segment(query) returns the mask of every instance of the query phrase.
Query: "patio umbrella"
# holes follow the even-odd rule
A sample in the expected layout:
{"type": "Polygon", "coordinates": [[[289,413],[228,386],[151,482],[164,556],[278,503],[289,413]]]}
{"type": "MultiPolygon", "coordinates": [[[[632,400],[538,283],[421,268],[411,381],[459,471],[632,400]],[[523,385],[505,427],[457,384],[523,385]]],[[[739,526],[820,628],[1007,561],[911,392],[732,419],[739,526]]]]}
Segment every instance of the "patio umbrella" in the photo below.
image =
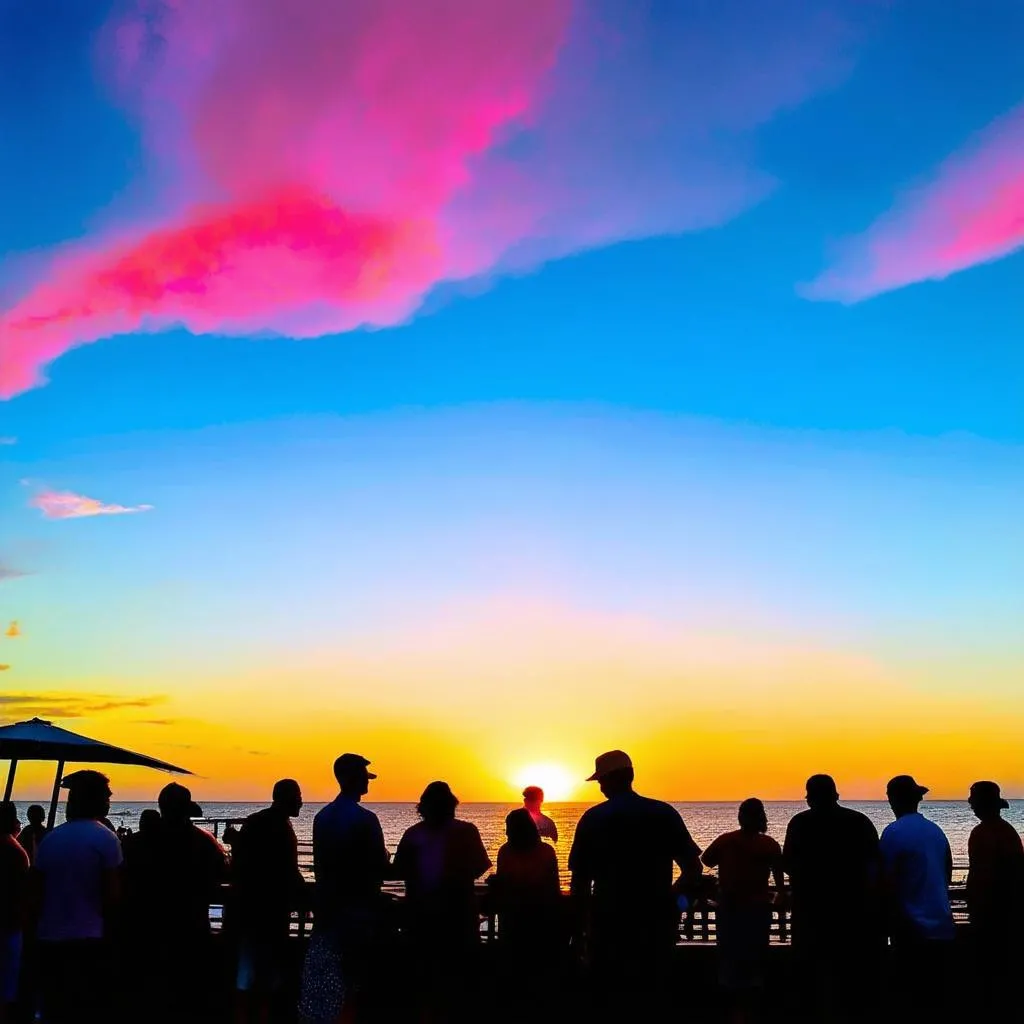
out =
{"type": "Polygon", "coordinates": [[[178,774],[192,774],[188,770],[154,758],[80,735],[37,718],[27,721],[0,727],[0,760],[9,759],[10,765],[4,795],[5,801],[11,798],[18,761],[57,761],[57,766],[49,813],[49,827],[54,827],[61,779],[67,762],[135,765],[178,774]]]}

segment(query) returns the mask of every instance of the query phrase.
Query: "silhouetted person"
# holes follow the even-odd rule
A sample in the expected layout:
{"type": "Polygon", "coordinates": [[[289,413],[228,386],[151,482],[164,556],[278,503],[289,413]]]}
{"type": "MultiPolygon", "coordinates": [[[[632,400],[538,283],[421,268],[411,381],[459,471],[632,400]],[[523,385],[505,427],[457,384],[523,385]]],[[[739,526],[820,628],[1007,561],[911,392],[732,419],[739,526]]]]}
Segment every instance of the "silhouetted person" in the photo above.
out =
{"type": "Polygon", "coordinates": [[[887,797],[896,819],[883,830],[880,847],[885,908],[892,950],[892,1012],[894,1020],[908,1020],[919,1014],[929,1020],[942,1019],[948,997],[940,985],[921,980],[941,978],[947,969],[955,932],[949,896],[953,864],[949,842],[940,827],[920,814],[919,806],[927,790],[908,775],[899,775],[890,780],[887,786],[887,797]]]}
{"type": "Polygon", "coordinates": [[[381,939],[382,884],[389,871],[389,859],[378,817],[359,803],[376,775],[368,770],[370,762],[359,754],[345,753],[336,759],[333,770],[339,786],[339,795],[315,815],[313,827],[313,851],[316,886],[314,926],[304,968],[300,1004],[300,1019],[309,1022],[330,1022],[356,1020],[360,998],[381,939]]]}
{"type": "Polygon", "coordinates": [[[119,870],[122,860],[121,846],[115,835],[100,822],[109,812],[111,793],[108,779],[97,771],[85,770],[67,775],[61,785],[67,789],[66,822],[49,833],[40,844],[33,869],[39,909],[38,931],[43,1013],[46,1024],[80,1023],[98,1020],[108,1002],[108,988],[111,978],[112,954],[108,944],[113,912],[119,896],[119,870]]]}
{"type": "Polygon", "coordinates": [[[523,791],[524,808],[529,812],[541,837],[549,840],[554,843],[558,843],[558,832],[556,824],[550,817],[543,813],[544,793],[539,786],[528,786],[523,791]]]}
{"type": "Polygon", "coordinates": [[[29,857],[30,864],[34,864],[36,854],[40,843],[50,830],[45,826],[46,810],[40,804],[33,804],[27,808],[26,814],[28,823],[21,831],[18,837],[19,841],[29,857]]]}
{"type": "Polygon", "coordinates": [[[160,823],[140,827],[140,842],[128,843],[126,870],[130,897],[142,899],[143,905],[130,908],[131,940],[138,954],[142,997],[151,1006],[154,1019],[170,1021],[195,1020],[207,1005],[211,982],[210,905],[220,900],[220,887],[227,877],[226,855],[214,836],[193,824],[191,820],[198,810],[187,788],[177,783],[169,783],[159,794],[160,823]],[[170,977],[190,979],[188,985],[167,983],[170,977]]]}
{"type": "Polygon", "coordinates": [[[1017,971],[1022,950],[1021,930],[1024,913],[1024,848],[1017,830],[1000,815],[1009,806],[994,781],[975,782],[970,788],[969,805],[980,822],[972,831],[968,842],[969,868],[966,891],[977,989],[980,999],[992,1007],[1004,997],[996,994],[1017,971]]]}
{"type": "Polygon", "coordinates": [[[412,944],[414,959],[421,972],[420,983],[428,1019],[453,1019],[466,1011],[480,937],[480,920],[474,883],[492,866],[475,824],[455,818],[459,801],[445,782],[432,782],[426,787],[416,808],[422,820],[405,831],[399,843],[394,860],[394,874],[405,882],[408,933],[412,944]]]}
{"type": "Polygon", "coordinates": [[[601,1012],[613,1019],[626,1012],[630,1019],[644,1020],[665,996],[663,990],[678,934],[679,914],[673,882],[674,865],[681,867],[681,886],[696,886],[701,876],[700,851],[678,812],[671,805],[638,795],[633,789],[634,769],[628,755],[618,750],[599,755],[590,781],[597,781],[606,801],[587,810],[578,823],[568,861],[572,877],[571,884],[601,1012]]]}
{"type": "Polygon", "coordinates": [[[722,986],[732,997],[735,1021],[746,1021],[755,1009],[754,996],[763,990],[765,982],[765,963],[769,946],[772,911],[772,899],[769,882],[773,877],[778,893],[783,892],[782,851],[778,843],[767,835],[768,821],[762,800],[751,798],[740,804],[738,812],[739,829],[722,835],[713,841],[701,857],[705,866],[718,869],[719,896],[716,914],[716,937],[719,959],[719,979],[722,986]]]}
{"type": "Polygon", "coordinates": [[[291,819],[298,816],[303,805],[300,787],[294,780],[286,779],[274,784],[271,807],[251,814],[243,824],[232,846],[233,915],[238,940],[238,966],[236,979],[238,1020],[270,1021],[272,998],[281,992],[282,972],[287,959],[290,918],[301,897],[303,882],[298,865],[298,846],[291,819]]]}
{"type": "Polygon", "coordinates": [[[533,817],[526,807],[511,812],[505,819],[507,841],[498,851],[496,872],[489,880],[498,921],[499,951],[504,969],[504,987],[506,1008],[514,1020],[532,1019],[554,1020],[553,994],[567,938],[562,904],[557,857],[552,847],[543,842],[533,817]]]}
{"type": "Polygon", "coordinates": [[[18,841],[20,826],[16,808],[12,802],[5,801],[0,804],[0,1024],[6,1022],[18,999],[23,947],[23,931],[26,917],[29,856],[18,841]]]}
{"type": "Polygon", "coordinates": [[[815,1007],[816,1019],[862,1021],[871,997],[871,980],[877,976],[882,936],[878,906],[878,833],[866,815],[839,805],[835,783],[829,775],[816,775],[807,780],[806,797],[809,809],[794,816],[788,825],[784,848],[784,865],[791,881],[792,907],[792,942],[804,983],[802,992],[815,1007]]]}

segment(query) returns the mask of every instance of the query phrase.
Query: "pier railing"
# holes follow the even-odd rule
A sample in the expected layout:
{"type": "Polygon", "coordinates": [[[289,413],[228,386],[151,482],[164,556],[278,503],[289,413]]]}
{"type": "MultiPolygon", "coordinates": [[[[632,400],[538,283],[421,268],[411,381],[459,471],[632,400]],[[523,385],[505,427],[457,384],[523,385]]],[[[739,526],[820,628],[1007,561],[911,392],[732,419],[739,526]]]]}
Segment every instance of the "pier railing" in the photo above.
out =
{"type": "MultiPolygon", "coordinates": [[[[678,942],[682,945],[715,943],[717,933],[715,900],[696,901],[681,917],[678,942]]],[[[313,917],[312,848],[310,843],[299,843],[300,867],[307,881],[300,905],[293,911],[291,929],[293,936],[300,939],[306,937],[311,929],[313,917]]],[[[481,911],[481,935],[484,941],[500,940],[500,920],[491,907],[488,886],[484,884],[477,887],[481,911]]],[[[954,867],[953,883],[950,888],[950,896],[955,922],[965,925],[967,918],[965,895],[966,865],[959,864],[954,867]]],[[[791,932],[790,911],[784,898],[777,906],[773,906],[769,941],[775,945],[789,944],[791,932]]],[[[211,921],[215,929],[220,930],[225,919],[225,905],[230,903],[230,887],[225,885],[221,901],[211,906],[211,921]]],[[[383,890],[398,903],[404,898],[404,885],[400,882],[387,882],[383,890]]],[[[216,836],[223,837],[223,827],[230,823],[223,820],[207,823],[216,836]]]]}

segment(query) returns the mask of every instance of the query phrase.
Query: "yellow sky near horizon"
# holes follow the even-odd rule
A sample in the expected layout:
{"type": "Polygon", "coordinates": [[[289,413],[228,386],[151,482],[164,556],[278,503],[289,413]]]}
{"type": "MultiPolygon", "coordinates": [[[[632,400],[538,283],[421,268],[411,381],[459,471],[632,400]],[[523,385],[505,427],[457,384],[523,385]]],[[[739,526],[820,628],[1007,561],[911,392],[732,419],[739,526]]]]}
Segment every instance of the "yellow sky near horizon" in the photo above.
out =
{"type": "MultiPolygon", "coordinates": [[[[528,765],[552,765],[580,783],[564,796],[584,800],[597,796],[585,782],[596,753],[616,746],[630,751],[637,765],[638,788],[654,796],[678,800],[799,799],[807,774],[830,771],[847,798],[882,798],[887,777],[911,771],[939,798],[962,798],[974,778],[995,777],[1008,792],[1024,792],[1018,745],[1024,724],[1024,702],[1011,684],[1020,667],[1010,658],[979,663],[973,675],[986,681],[985,691],[969,690],[958,676],[964,666],[884,660],[853,648],[817,645],[778,631],[713,632],[635,616],[600,613],[563,603],[508,598],[471,607],[440,609],[433,619],[404,628],[391,627],[344,646],[307,650],[279,664],[236,664],[233,670],[170,676],[155,670],[144,678],[75,680],[72,671],[48,669],[49,685],[5,693],[7,720],[50,710],[61,725],[187,766],[198,776],[190,784],[198,800],[264,800],[277,777],[295,776],[311,801],[329,799],[334,791],[330,763],[344,749],[370,756],[380,777],[372,792],[375,800],[413,800],[431,779],[446,778],[463,800],[515,800],[528,765]]],[[[112,766],[110,771],[117,799],[152,799],[166,780],[154,774],[112,766]]],[[[16,797],[49,795],[52,765],[20,767],[16,797]]]]}

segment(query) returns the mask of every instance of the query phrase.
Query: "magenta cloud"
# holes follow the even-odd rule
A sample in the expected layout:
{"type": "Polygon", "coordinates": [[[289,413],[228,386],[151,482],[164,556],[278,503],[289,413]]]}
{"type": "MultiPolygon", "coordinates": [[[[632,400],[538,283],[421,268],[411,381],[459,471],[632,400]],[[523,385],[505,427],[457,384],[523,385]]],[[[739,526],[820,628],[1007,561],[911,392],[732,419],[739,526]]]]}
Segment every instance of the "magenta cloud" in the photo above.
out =
{"type": "Polygon", "coordinates": [[[30,506],[39,509],[45,518],[57,520],[109,515],[135,514],[152,510],[152,505],[144,505],[128,506],[104,502],[72,492],[44,490],[34,495],[29,502],[30,506]]]}
{"type": "Polygon", "coordinates": [[[718,225],[764,195],[773,182],[749,166],[749,136],[765,121],[837,79],[846,67],[850,32],[831,0],[733,0],[664,6],[680,24],[658,26],[647,3],[592,0],[128,0],[99,36],[97,63],[113,97],[138,126],[147,156],[145,185],[109,212],[92,234],[53,252],[0,317],[0,397],[10,397],[43,383],[43,367],[73,347],[118,334],[182,326],[195,334],[317,336],[405,321],[438,284],[534,266],[544,260],[610,242],[718,225]]]}
{"type": "Polygon", "coordinates": [[[862,236],[845,245],[837,265],[824,274],[806,290],[811,297],[856,301],[917,282],[942,279],[973,266],[1000,259],[1024,246],[1024,105],[1020,106],[982,132],[965,150],[947,161],[930,182],[907,194],[891,213],[883,217],[862,236]]]}

